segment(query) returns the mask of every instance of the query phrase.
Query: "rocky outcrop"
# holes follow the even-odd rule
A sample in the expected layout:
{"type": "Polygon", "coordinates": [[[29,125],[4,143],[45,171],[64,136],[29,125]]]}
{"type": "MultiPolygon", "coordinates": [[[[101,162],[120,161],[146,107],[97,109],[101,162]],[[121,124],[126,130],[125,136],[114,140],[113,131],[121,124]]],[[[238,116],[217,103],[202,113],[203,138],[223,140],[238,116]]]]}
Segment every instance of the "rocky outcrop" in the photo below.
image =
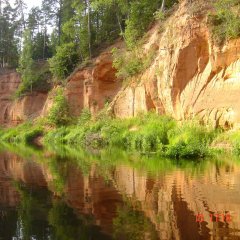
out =
{"type": "Polygon", "coordinates": [[[21,123],[28,120],[32,120],[40,116],[42,112],[45,103],[48,95],[45,93],[41,93],[35,92],[33,93],[13,102],[8,111],[9,112],[8,119],[10,123],[15,124],[21,123]]]}
{"type": "Polygon", "coordinates": [[[21,81],[19,74],[13,70],[5,70],[0,71],[0,125],[15,125],[24,121],[38,117],[40,115],[47,97],[47,93],[41,93],[35,92],[31,94],[25,96],[18,100],[14,100],[14,95],[21,81]]]}
{"type": "Polygon", "coordinates": [[[115,44],[107,49],[96,58],[90,64],[85,67],[78,69],[68,78],[68,82],[66,88],[66,94],[70,107],[71,112],[75,115],[79,115],[83,108],[89,108],[92,113],[95,114],[104,107],[106,103],[110,103],[119,91],[121,88],[121,81],[117,79],[115,75],[116,71],[112,65],[113,60],[112,56],[111,51],[113,47],[120,47],[124,44],[120,41],[115,44]]]}
{"type": "MultiPolygon", "coordinates": [[[[143,54],[148,54],[149,50],[157,48],[155,58],[149,68],[142,74],[131,79],[131,84],[117,95],[112,105],[113,113],[119,118],[135,116],[140,112],[146,112],[153,109],[160,114],[168,114],[179,120],[196,117],[205,122],[213,122],[216,126],[220,125],[228,128],[233,126],[237,126],[240,121],[240,103],[238,98],[240,91],[240,59],[240,39],[228,41],[224,46],[218,46],[213,41],[207,20],[207,14],[202,12],[194,12],[192,8],[196,1],[191,4],[186,1],[182,1],[179,6],[178,10],[170,17],[164,25],[164,32],[159,31],[160,25],[156,24],[149,34],[149,38],[147,42],[143,47],[143,54]]],[[[207,6],[202,2],[203,8],[207,6]]]]}
{"type": "MultiPolygon", "coordinates": [[[[119,48],[123,47],[123,42],[119,41],[113,45],[103,51],[99,56],[95,58],[90,62],[85,64],[85,66],[81,66],[74,71],[67,79],[67,83],[64,92],[69,104],[70,112],[73,116],[78,116],[84,108],[88,108],[93,115],[100,111],[108,103],[110,103],[121,89],[121,81],[115,77],[116,71],[112,66],[113,60],[111,51],[114,46],[119,48]]],[[[50,92],[46,101],[43,108],[41,115],[46,116],[51,108],[52,107],[55,94],[57,87],[50,92]]]]}
{"type": "Polygon", "coordinates": [[[5,124],[3,123],[8,123],[9,115],[9,109],[12,103],[13,95],[20,83],[20,78],[16,71],[8,70],[2,70],[0,73],[0,125],[5,124]]]}

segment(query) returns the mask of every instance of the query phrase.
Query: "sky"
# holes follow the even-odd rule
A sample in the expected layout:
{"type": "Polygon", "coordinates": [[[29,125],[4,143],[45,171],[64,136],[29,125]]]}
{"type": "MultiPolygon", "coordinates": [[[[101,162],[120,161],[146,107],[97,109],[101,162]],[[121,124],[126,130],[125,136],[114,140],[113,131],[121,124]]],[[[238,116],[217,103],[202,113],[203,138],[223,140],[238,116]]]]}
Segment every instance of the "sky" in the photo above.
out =
{"type": "Polygon", "coordinates": [[[25,0],[24,2],[26,3],[29,9],[33,7],[34,6],[40,6],[41,4],[41,0],[25,0]]]}
{"type": "MultiPolygon", "coordinates": [[[[41,4],[41,0],[24,0],[24,1],[27,5],[28,6],[28,10],[29,10],[34,6],[40,6],[41,4]]],[[[10,3],[13,4],[15,0],[10,0],[10,3]]]]}

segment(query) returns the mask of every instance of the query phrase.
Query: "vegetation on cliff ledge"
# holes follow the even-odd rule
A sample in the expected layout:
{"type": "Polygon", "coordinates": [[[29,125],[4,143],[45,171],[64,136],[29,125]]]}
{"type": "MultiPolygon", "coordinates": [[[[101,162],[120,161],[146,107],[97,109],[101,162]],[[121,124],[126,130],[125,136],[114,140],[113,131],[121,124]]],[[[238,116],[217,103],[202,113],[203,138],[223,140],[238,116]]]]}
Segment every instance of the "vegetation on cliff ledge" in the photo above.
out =
{"type": "Polygon", "coordinates": [[[78,120],[77,124],[64,125],[53,128],[48,119],[37,123],[26,123],[16,128],[6,130],[2,132],[0,140],[10,142],[22,142],[29,143],[39,136],[44,136],[43,140],[45,145],[52,144],[62,144],[74,146],[81,146],[94,148],[119,147],[129,151],[137,151],[145,153],[155,152],[173,158],[191,158],[204,157],[209,154],[209,147],[218,132],[211,127],[202,126],[194,121],[182,123],[178,123],[170,117],[164,116],[160,116],[154,113],[143,114],[133,118],[127,119],[118,119],[112,118],[105,113],[99,114],[97,118],[93,119],[88,110],[84,110],[78,120]]]}

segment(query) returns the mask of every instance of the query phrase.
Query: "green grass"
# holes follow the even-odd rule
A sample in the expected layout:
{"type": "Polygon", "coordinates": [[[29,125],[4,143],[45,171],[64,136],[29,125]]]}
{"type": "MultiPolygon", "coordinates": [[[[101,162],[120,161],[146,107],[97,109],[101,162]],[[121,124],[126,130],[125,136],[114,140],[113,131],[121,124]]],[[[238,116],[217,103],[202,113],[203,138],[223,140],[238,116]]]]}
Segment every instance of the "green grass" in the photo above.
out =
{"type": "Polygon", "coordinates": [[[43,135],[44,133],[44,129],[41,125],[37,124],[34,124],[30,122],[28,122],[23,124],[22,124],[14,128],[10,128],[6,130],[2,130],[0,138],[0,141],[4,142],[19,143],[24,143],[29,144],[33,143],[34,139],[35,139],[39,136],[43,135]]]}
{"type": "Polygon", "coordinates": [[[79,121],[78,125],[60,127],[46,134],[44,138],[45,144],[52,143],[57,144],[80,145],[86,147],[98,148],[111,147],[118,147],[130,151],[135,151],[143,153],[158,153],[173,158],[198,158],[204,157],[210,154],[210,145],[217,134],[217,131],[212,128],[203,126],[193,121],[189,121],[182,124],[178,123],[172,118],[165,116],[160,116],[154,113],[148,113],[148,114],[128,119],[113,119],[109,117],[101,118],[97,120],[89,120],[79,121]]]}
{"type": "Polygon", "coordinates": [[[112,118],[105,114],[101,114],[95,119],[91,118],[90,113],[84,110],[77,123],[77,124],[53,128],[49,131],[47,127],[47,122],[41,121],[33,123],[26,123],[12,129],[2,130],[0,141],[9,142],[33,143],[35,138],[42,135],[44,136],[43,141],[45,145],[53,144],[58,145],[64,144],[71,146],[78,146],[96,148],[116,147],[133,152],[139,152],[143,154],[155,153],[172,158],[201,158],[211,154],[210,146],[214,139],[218,136],[218,132],[212,128],[201,125],[194,121],[187,121],[183,123],[179,123],[170,117],[164,116],[160,116],[151,112],[147,114],[132,118],[126,119],[118,119],[112,118]]]}

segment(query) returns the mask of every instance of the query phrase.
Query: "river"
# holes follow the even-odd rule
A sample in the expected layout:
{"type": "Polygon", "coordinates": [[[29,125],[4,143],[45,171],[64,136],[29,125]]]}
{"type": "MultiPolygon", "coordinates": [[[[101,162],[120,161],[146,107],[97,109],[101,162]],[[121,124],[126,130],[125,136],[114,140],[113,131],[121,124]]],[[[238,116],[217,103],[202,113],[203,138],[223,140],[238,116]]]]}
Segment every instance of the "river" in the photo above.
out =
{"type": "Polygon", "coordinates": [[[187,160],[168,160],[154,155],[146,156],[128,153],[115,149],[96,151],[85,151],[62,146],[45,149],[35,149],[24,146],[14,146],[6,145],[1,147],[0,156],[0,240],[96,240],[110,239],[129,240],[181,239],[185,240],[210,239],[240,239],[240,161],[232,156],[225,154],[214,158],[191,161],[187,160]]]}

